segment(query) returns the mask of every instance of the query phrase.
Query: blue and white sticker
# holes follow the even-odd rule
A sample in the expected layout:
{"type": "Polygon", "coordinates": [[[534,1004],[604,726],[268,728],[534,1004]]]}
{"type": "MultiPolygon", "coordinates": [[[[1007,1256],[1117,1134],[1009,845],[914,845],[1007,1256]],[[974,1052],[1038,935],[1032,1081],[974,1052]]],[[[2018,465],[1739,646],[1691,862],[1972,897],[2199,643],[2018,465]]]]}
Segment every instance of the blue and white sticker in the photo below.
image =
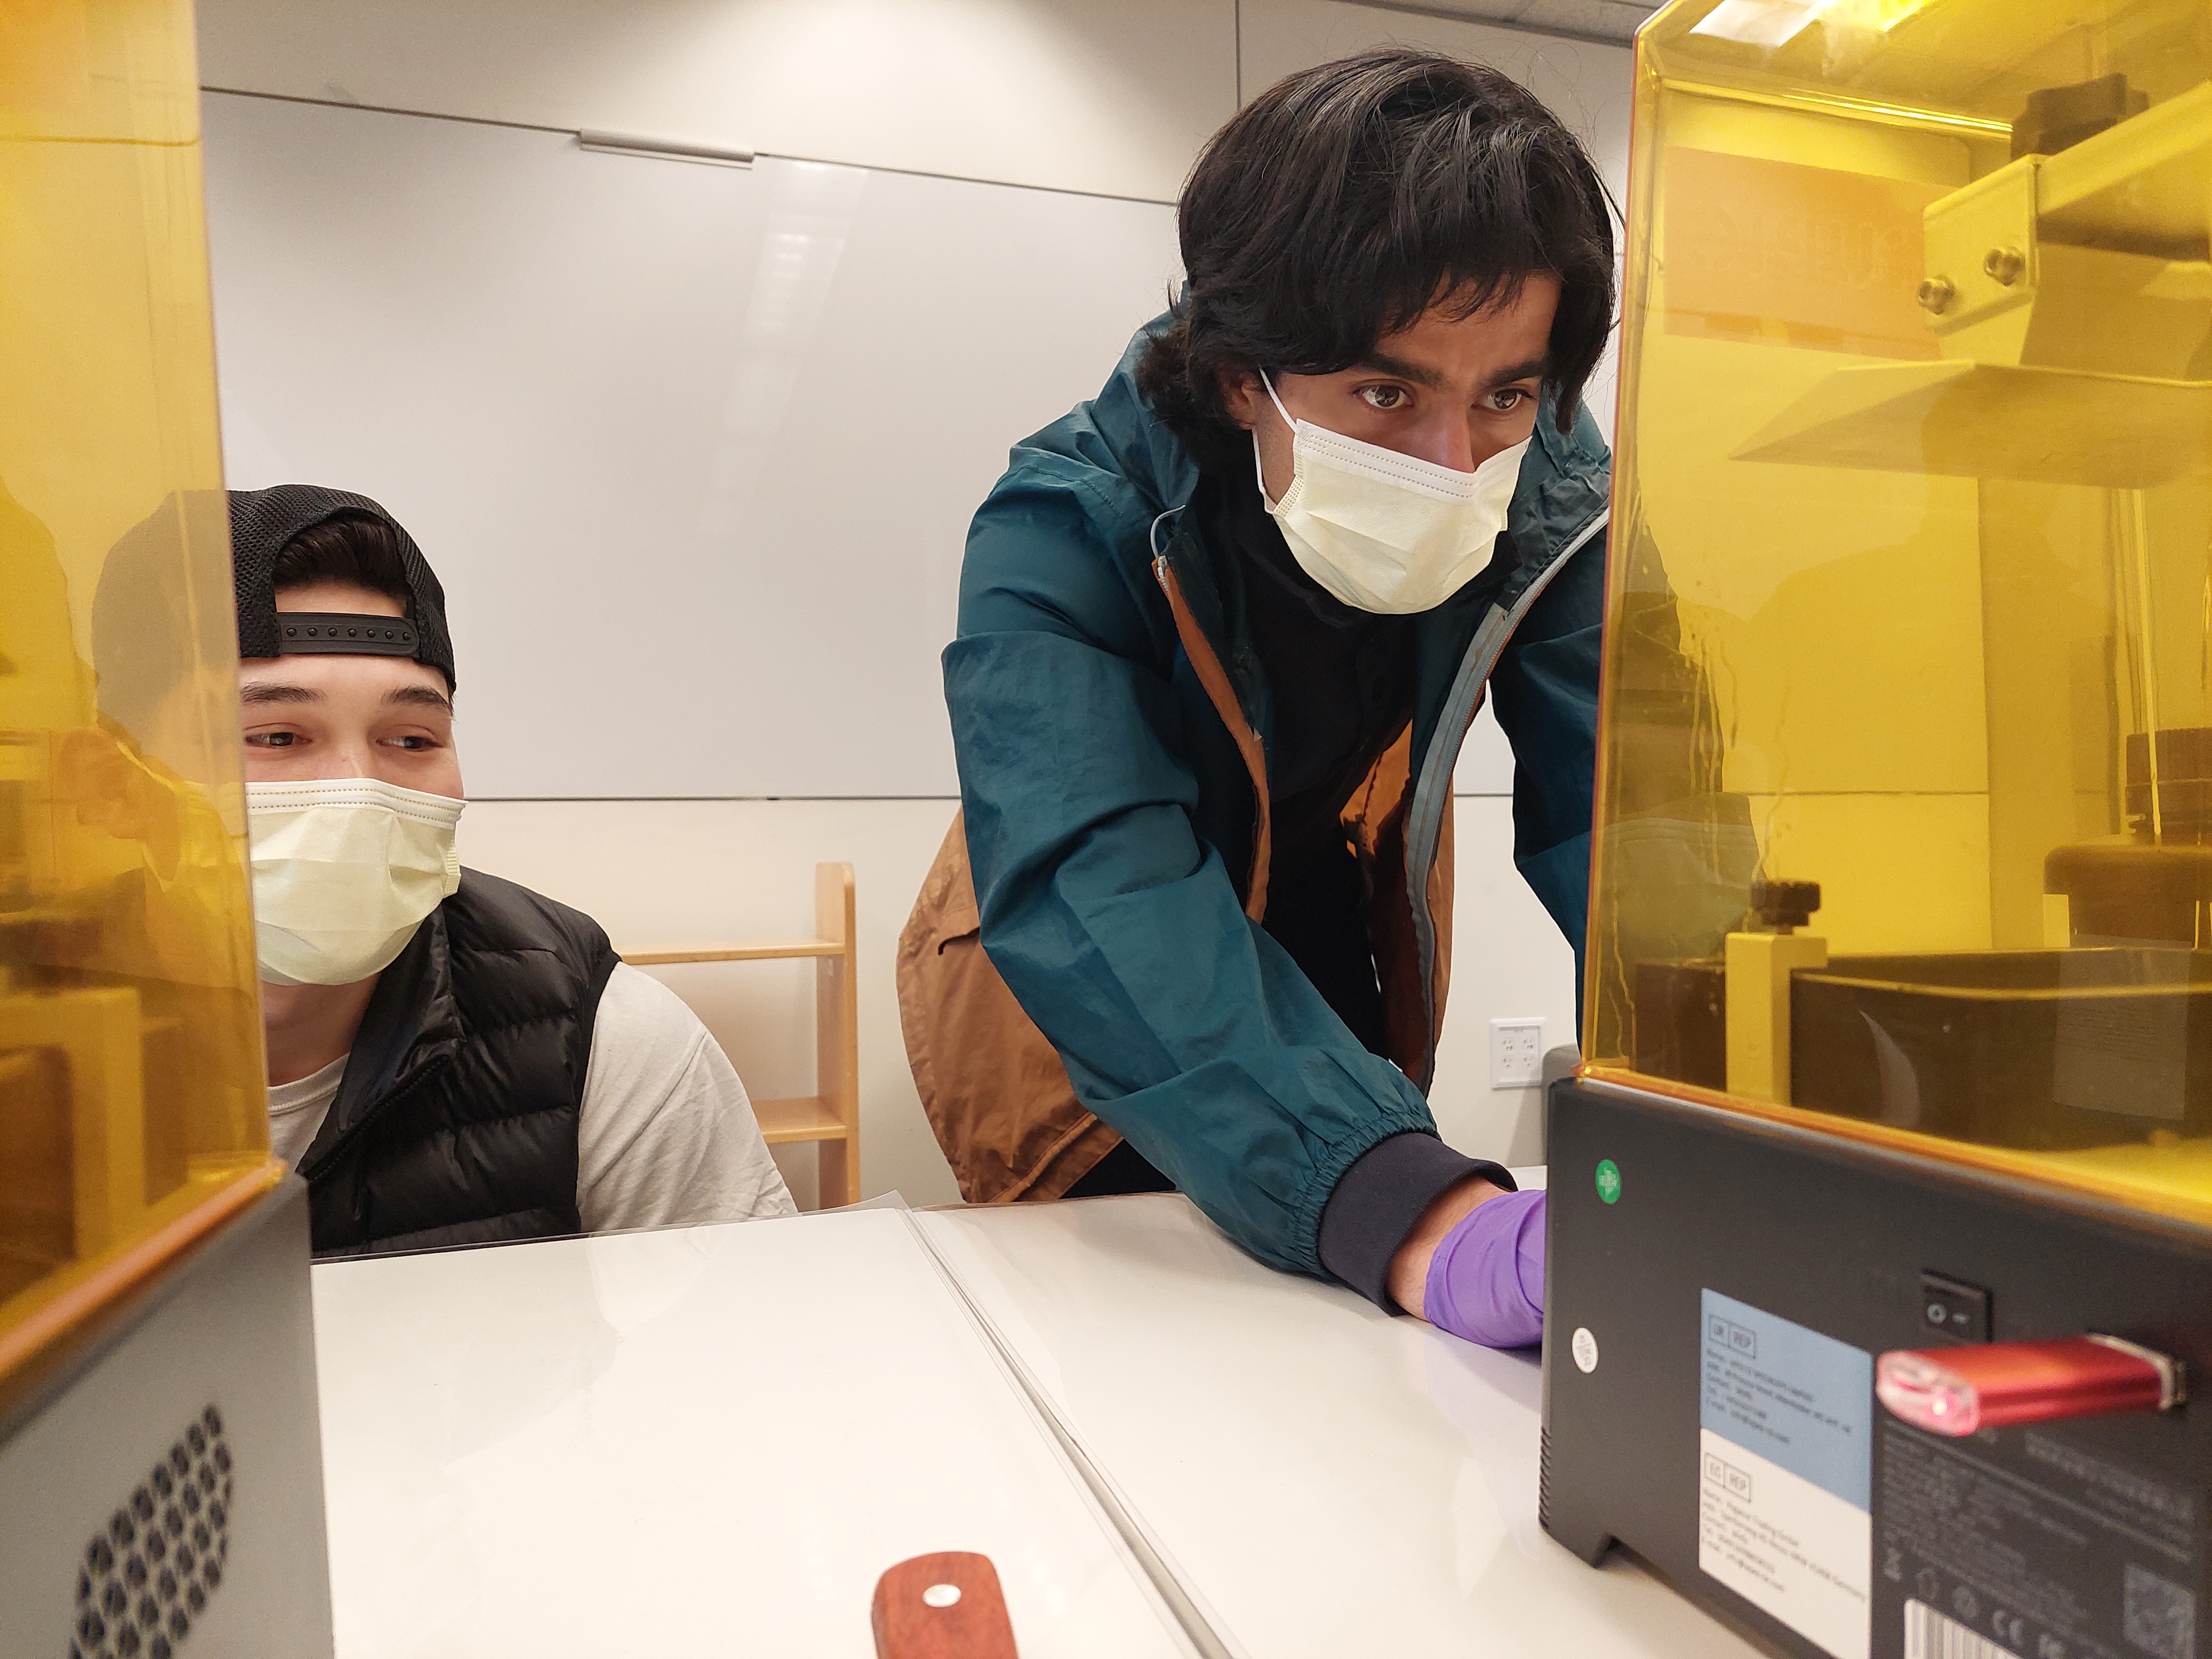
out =
{"type": "Polygon", "coordinates": [[[1872,1358],[1869,1352],[1708,1289],[1702,1291],[1698,1568],[1838,1659],[1867,1659],[1870,1647],[1872,1358]]]}

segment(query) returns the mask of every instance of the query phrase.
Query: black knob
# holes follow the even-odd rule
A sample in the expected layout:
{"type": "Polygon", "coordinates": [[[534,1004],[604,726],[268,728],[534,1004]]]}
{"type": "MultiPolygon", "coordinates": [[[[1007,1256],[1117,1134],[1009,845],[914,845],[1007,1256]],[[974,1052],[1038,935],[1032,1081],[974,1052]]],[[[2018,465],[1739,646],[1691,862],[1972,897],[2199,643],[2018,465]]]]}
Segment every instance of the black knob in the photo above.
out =
{"type": "Polygon", "coordinates": [[[1753,910],[1759,921],[1773,928],[1804,927],[1821,907],[1821,890],[1817,882],[1760,878],[1753,881],[1749,896],[1753,910]]]}

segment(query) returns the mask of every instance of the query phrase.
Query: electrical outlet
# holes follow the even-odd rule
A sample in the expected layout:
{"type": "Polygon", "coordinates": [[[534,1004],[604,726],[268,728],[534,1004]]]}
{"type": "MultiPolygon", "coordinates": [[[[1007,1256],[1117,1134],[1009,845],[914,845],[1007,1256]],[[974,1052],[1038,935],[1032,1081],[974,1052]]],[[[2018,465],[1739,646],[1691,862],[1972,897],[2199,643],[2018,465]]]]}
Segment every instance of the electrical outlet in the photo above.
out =
{"type": "Polygon", "coordinates": [[[1545,1021],[1540,1018],[1493,1018],[1490,1023],[1491,1086],[1494,1089],[1514,1089],[1541,1085],[1545,1021]]]}

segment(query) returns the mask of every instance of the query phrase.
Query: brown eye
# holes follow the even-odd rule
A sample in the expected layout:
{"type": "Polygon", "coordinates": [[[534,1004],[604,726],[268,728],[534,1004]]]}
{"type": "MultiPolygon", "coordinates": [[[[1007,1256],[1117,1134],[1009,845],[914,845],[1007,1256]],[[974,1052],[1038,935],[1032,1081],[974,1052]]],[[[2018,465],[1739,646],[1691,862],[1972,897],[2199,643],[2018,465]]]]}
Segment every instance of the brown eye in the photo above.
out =
{"type": "Polygon", "coordinates": [[[1528,394],[1519,388],[1507,388],[1489,394],[1487,401],[1492,411],[1503,414],[1513,412],[1527,399],[1528,394]]]}
{"type": "Polygon", "coordinates": [[[1361,388],[1358,395],[1372,407],[1382,410],[1395,410],[1401,405],[1406,395],[1402,388],[1390,386],[1377,386],[1361,388]]]}

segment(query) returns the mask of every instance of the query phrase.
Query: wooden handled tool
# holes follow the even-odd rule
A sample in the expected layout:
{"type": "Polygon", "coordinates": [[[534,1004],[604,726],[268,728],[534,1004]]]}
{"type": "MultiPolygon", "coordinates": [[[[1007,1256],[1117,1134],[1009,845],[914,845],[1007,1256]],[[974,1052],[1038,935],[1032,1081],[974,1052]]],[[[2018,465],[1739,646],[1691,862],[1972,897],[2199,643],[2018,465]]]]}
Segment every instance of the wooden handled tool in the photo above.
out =
{"type": "Polygon", "coordinates": [[[878,1659],[1018,1659],[996,1570],[988,1556],[969,1552],[946,1552],[915,1557],[895,1565],[879,1578],[874,1592],[872,1617],[878,1659]]]}

